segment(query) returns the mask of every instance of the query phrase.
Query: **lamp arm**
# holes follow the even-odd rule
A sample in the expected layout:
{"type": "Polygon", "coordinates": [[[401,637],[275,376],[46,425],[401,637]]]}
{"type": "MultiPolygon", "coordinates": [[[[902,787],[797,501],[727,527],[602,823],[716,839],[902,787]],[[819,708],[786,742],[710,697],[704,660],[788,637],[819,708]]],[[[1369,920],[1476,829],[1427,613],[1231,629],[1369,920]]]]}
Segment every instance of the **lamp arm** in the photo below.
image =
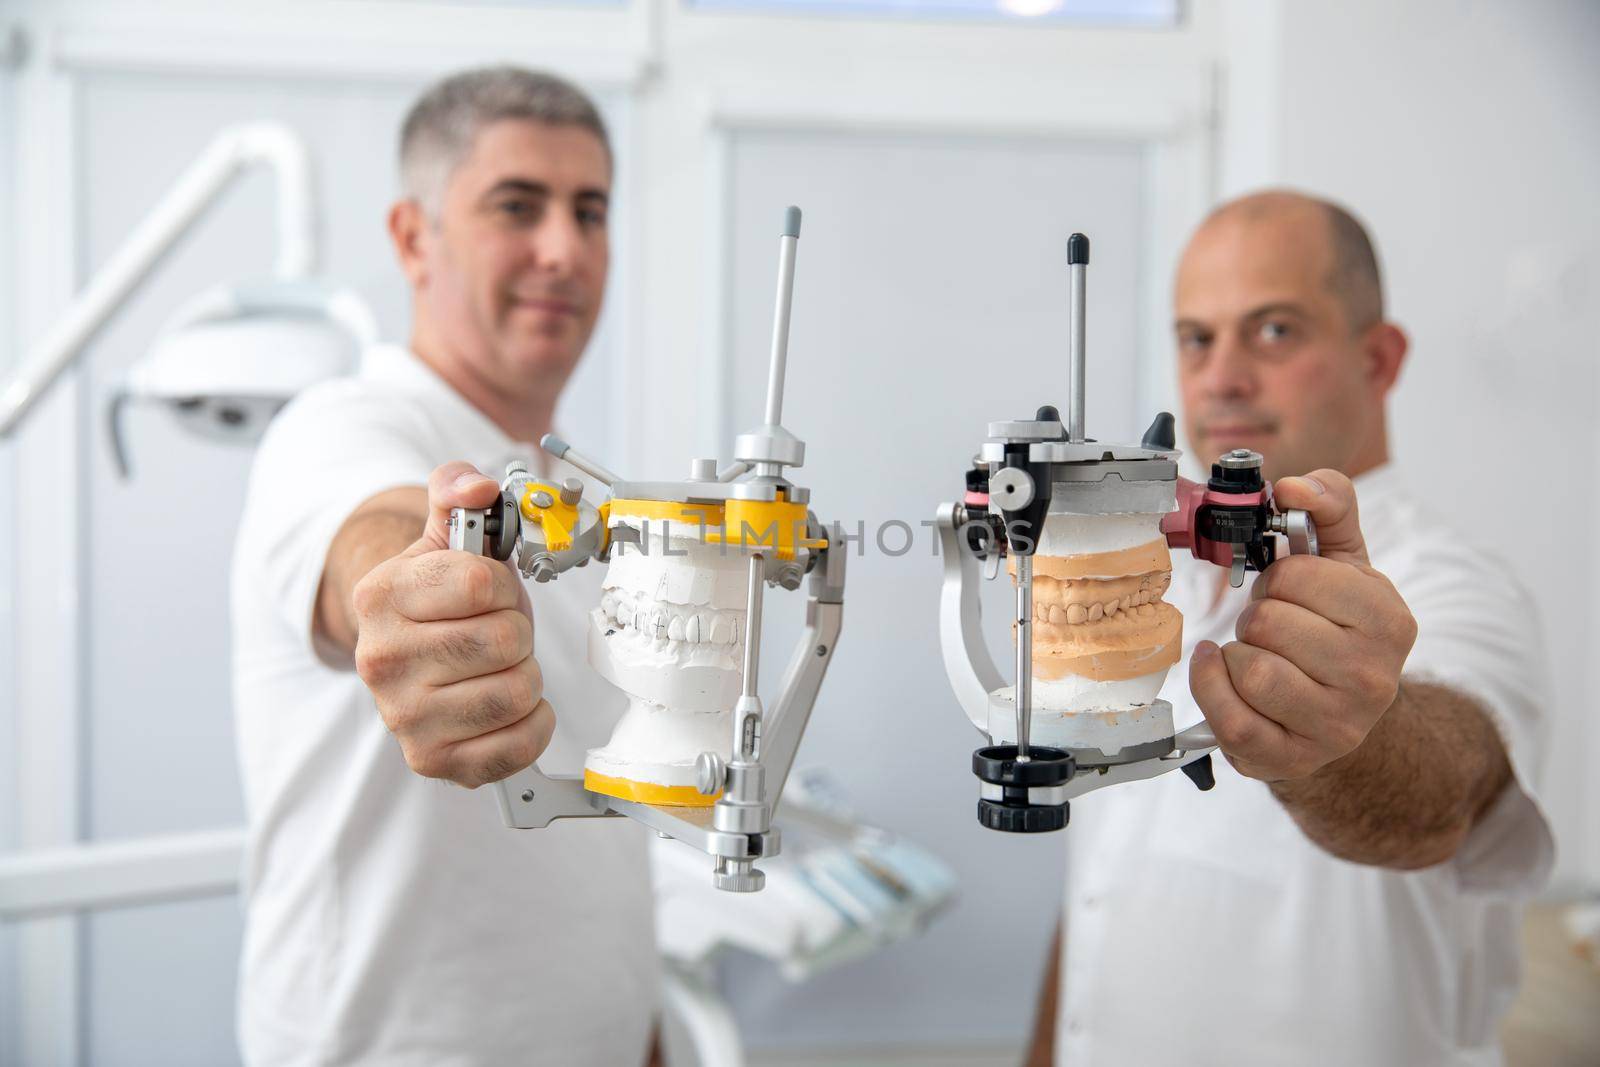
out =
{"type": "Polygon", "coordinates": [[[63,371],[79,356],[131,293],[157,267],[179,239],[241,172],[255,165],[266,165],[277,174],[279,242],[275,270],[280,277],[306,276],[315,267],[316,245],[314,203],[309,156],[301,138],[282,124],[262,122],[225,128],[204,150],[67,307],[63,314],[28,352],[14,377],[0,388],[0,440],[10,435],[63,371]]]}

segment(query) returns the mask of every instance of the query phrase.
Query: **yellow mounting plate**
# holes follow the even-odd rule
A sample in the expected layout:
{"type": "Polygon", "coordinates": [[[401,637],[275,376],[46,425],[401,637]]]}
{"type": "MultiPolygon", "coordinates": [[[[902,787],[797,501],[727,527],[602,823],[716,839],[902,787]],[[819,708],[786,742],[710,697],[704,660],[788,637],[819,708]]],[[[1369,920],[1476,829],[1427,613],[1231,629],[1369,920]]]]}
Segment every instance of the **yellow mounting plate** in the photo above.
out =
{"type": "Polygon", "coordinates": [[[749,552],[764,551],[781,560],[793,560],[799,549],[819,550],[827,547],[827,539],[808,537],[807,506],[782,499],[772,502],[731,499],[722,504],[631,498],[611,501],[611,515],[625,514],[701,527],[704,543],[734,546],[749,552]]]}

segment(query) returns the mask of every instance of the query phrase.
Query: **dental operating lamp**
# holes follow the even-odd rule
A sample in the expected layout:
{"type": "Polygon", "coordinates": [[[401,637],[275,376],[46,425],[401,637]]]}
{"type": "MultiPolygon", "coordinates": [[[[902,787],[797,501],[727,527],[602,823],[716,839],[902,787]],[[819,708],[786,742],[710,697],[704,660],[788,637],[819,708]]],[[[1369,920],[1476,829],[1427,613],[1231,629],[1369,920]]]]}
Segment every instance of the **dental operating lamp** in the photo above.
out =
{"type": "Polygon", "coordinates": [[[239,176],[260,165],[275,173],[277,256],[271,278],[217,287],[194,299],[169,320],[149,355],[132,368],[113,398],[108,412],[115,460],[122,473],[128,472],[120,417],[129,402],[157,403],[170,408],[186,428],[212,438],[248,443],[257,440],[273,414],[305,386],[350,370],[361,347],[377,341],[376,321],[360,298],[312,275],[316,262],[315,208],[309,156],[300,137],[283,125],[263,122],[232,126],[215,137],[24,357],[15,376],[0,386],[0,440],[14,432],[62,373],[77,360],[140,285],[156,271],[178,241],[239,176]]]}
{"type": "Polygon", "coordinates": [[[600,605],[589,612],[588,659],[597,672],[628,695],[630,703],[605,746],[588,751],[582,776],[546,775],[536,764],[495,785],[502,818],[513,828],[537,829],[561,818],[625,815],[711,856],[714,886],[733,892],[756,892],[765,880],[755,861],[776,854],[781,840],[772,819],[841,629],[845,552],[837,531],[824,531],[808,508],[810,492],[785,478],[784,469],[803,465],[805,444],[781,425],[790,315],[801,212],[790,206],[784,217],[764,421],[734,440],[731,465],[696,458],[683,481],[627,481],[552,434],[540,445],[610,490],[598,507],[585,500],[582,480],[542,481],[517,462],[506,470],[499,503],[487,509],[454,509],[450,522],[450,547],[515,562],[523,576],[543,583],[595,558],[609,564],[600,605]],[[770,713],[757,695],[765,589],[775,585],[792,592],[808,581],[806,624],[770,713]]]}
{"type": "Polygon", "coordinates": [[[1187,549],[1197,558],[1226,568],[1232,586],[1273,564],[1282,534],[1291,553],[1317,553],[1316,529],[1305,511],[1277,511],[1259,453],[1239,448],[1218,458],[1205,484],[1179,478],[1173,416],[1160,412],[1138,444],[1102,443],[1086,436],[1085,303],[1089,241],[1075,233],[1068,242],[1070,333],[1067,419],[1049,405],[1023,420],[993,422],[967,475],[964,499],[939,506],[936,519],[944,568],[939,628],[945,669],[961,707],[990,744],[975,751],[971,765],[980,782],[979,821],[990,829],[1022,833],[1058,830],[1068,822],[1070,797],[1181,768],[1202,791],[1214,785],[1210,754],[1217,742],[1205,721],[1176,730],[1170,703],[1157,695],[1181,652],[1181,615],[1161,598],[1171,580],[1169,549],[1187,549]],[[1013,582],[1015,655],[1012,685],[1006,685],[984,642],[978,597],[980,576],[994,578],[1004,560],[1013,582]]]}

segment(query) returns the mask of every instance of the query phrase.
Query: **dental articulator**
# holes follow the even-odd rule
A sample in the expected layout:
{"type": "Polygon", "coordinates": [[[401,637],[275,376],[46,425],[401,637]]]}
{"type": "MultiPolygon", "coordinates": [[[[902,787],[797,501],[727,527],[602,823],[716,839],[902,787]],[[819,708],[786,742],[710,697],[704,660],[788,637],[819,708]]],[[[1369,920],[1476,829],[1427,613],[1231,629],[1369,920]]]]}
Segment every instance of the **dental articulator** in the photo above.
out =
{"type": "Polygon", "coordinates": [[[806,445],[781,423],[795,259],[802,212],[791,206],[784,217],[764,422],[735,439],[732,464],[719,469],[715,459],[695,459],[683,481],[627,481],[551,434],[540,445],[610,490],[598,507],[584,501],[582,481],[545,482],[514,462],[505,473],[499,503],[485,510],[455,509],[450,518],[450,546],[508,561],[514,556],[522,576],[543,582],[595,559],[609,564],[600,605],[589,612],[588,655],[592,667],[629,696],[628,707],[606,745],[588,752],[582,776],[547,775],[535,765],[494,785],[502,816],[511,828],[542,828],[559,818],[626,816],[713,857],[713,885],[735,893],[761,890],[765,877],[755,861],[779,853],[780,834],[772,819],[841,629],[845,553],[809,510],[809,491],[784,477],[785,468],[802,466],[806,445]],[[757,695],[764,596],[768,585],[794,591],[807,581],[806,624],[770,713],[757,695]]]}
{"type": "Polygon", "coordinates": [[[1231,585],[1241,586],[1246,570],[1265,571],[1276,558],[1280,534],[1293,554],[1317,554],[1316,530],[1305,511],[1276,510],[1259,453],[1239,448],[1220,457],[1203,485],[1179,476],[1173,416],[1160,412],[1137,445],[1104,443],[1086,437],[1085,302],[1089,241],[1074,233],[1067,244],[1071,287],[1068,408],[1065,424],[1054,406],[1042,406],[1031,420],[993,422],[967,476],[964,498],[939,506],[936,519],[944,568],[940,613],[941,646],[947,674],[963,711],[990,743],[974,752],[971,765],[980,782],[979,823],[993,830],[1028,833],[1058,830],[1068,823],[1070,798],[1100,788],[1182,769],[1201,791],[1215,784],[1210,756],[1217,739],[1204,721],[1176,731],[1171,703],[1158,697],[1168,671],[1181,657],[1182,616],[1161,598],[1171,581],[1170,549],[1187,549],[1197,558],[1227,568],[1231,585]],[[978,582],[996,577],[1005,560],[1014,586],[1015,680],[1007,685],[983,641],[978,582]]]}

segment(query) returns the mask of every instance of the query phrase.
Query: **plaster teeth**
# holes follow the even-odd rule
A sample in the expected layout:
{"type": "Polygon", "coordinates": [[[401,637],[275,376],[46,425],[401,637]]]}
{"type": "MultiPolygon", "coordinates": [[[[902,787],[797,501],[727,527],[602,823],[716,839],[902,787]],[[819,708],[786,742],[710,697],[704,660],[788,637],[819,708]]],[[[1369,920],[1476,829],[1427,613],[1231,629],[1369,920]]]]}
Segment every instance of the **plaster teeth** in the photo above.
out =
{"type": "Polygon", "coordinates": [[[634,616],[633,606],[625,601],[615,604],[615,617],[620,626],[626,627],[632,623],[634,616]]]}
{"type": "Polygon", "coordinates": [[[1066,614],[1060,606],[1051,605],[1048,610],[1048,619],[1050,623],[1060,625],[1066,623],[1066,614]]]}
{"type": "Polygon", "coordinates": [[[702,616],[697,613],[688,617],[683,627],[683,639],[692,643],[699,643],[702,639],[702,616]]]}
{"type": "Polygon", "coordinates": [[[1090,605],[1088,609],[1088,622],[1098,621],[1103,617],[1104,611],[1102,604],[1095,603],[1090,605]]]}
{"type": "Polygon", "coordinates": [[[1066,616],[1068,624],[1080,624],[1088,620],[1088,611],[1082,604],[1070,604],[1066,611],[1066,616]]]}
{"type": "Polygon", "coordinates": [[[678,641],[683,641],[685,638],[685,625],[683,617],[675,614],[671,618],[668,624],[667,635],[669,640],[678,641]]]}
{"type": "Polygon", "coordinates": [[[732,624],[727,616],[719,613],[713,616],[709,631],[710,642],[714,644],[724,644],[731,643],[732,633],[732,624]]]}

